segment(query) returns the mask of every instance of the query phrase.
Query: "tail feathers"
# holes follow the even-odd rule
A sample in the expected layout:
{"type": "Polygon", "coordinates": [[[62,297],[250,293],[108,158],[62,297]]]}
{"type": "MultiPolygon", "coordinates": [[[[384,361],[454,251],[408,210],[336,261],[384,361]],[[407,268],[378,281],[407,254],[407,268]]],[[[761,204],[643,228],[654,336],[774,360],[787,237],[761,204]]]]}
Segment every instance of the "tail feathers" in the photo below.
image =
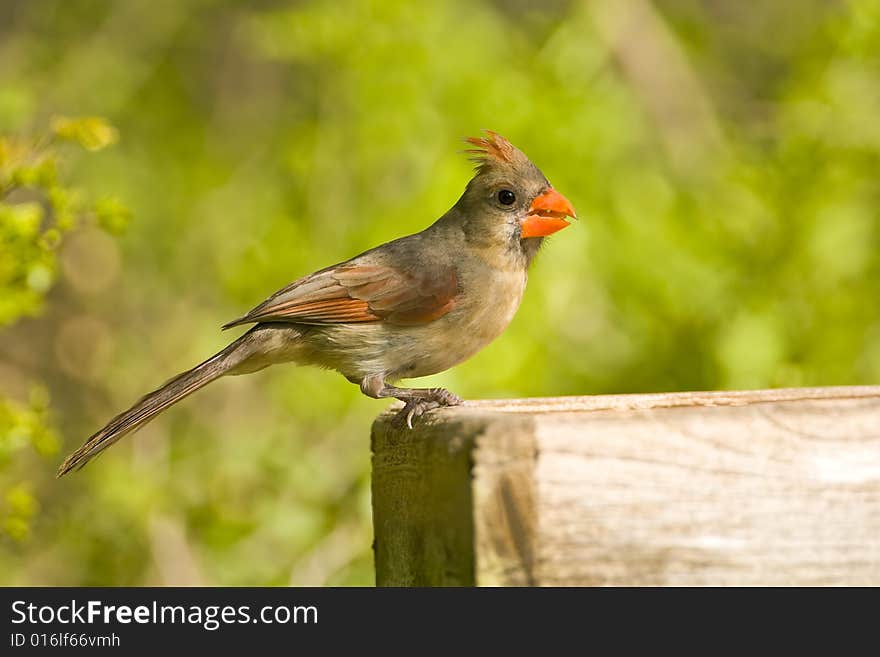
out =
{"type": "Polygon", "coordinates": [[[107,425],[92,436],[78,449],[65,459],[59,468],[57,476],[60,477],[75,469],[81,469],[93,458],[129,433],[139,428],[154,418],[158,414],[200,388],[220,377],[243,359],[236,356],[236,349],[241,341],[237,341],[208,360],[166,382],[163,386],[143,397],[129,409],[113,418],[107,425]]]}

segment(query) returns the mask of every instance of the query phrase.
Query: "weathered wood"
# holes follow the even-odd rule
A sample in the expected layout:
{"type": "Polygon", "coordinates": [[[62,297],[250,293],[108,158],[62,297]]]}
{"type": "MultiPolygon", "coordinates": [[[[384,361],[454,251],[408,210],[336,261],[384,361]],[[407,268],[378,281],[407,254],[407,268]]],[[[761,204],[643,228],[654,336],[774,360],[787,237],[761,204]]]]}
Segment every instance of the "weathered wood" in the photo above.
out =
{"type": "Polygon", "coordinates": [[[373,426],[373,497],[377,585],[880,585],[880,386],[733,392],[685,393],[472,402],[424,416],[413,430],[393,428],[386,413],[373,426]]]}

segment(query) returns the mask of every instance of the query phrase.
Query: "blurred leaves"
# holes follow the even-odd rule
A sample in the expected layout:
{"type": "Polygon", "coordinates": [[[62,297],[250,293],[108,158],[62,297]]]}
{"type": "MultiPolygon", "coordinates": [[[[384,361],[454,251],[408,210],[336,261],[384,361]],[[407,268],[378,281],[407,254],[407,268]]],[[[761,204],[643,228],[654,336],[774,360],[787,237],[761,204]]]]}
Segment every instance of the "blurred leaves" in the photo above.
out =
{"type": "MultiPolygon", "coordinates": [[[[13,400],[0,398],[0,485],[7,480],[3,475],[10,471],[12,462],[25,450],[32,450],[40,456],[52,456],[58,453],[59,438],[48,417],[48,395],[45,388],[33,386],[27,402],[20,403],[13,400]]],[[[15,541],[23,541],[29,538],[32,520],[39,506],[27,483],[19,481],[15,484],[0,487],[3,500],[0,504],[0,539],[4,533],[15,541]]]]}
{"type": "MultiPolygon", "coordinates": [[[[0,137],[0,326],[10,323],[25,315],[36,315],[42,308],[43,299],[54,281],[56,270],[56,252],[65,233],[84,222],[93,221],[111,231],[118,232],[127,224],[128,210],[115,198],[103,198],[91,203],[82,191],[59,180],[58,163],[61,153],[48,135],[35,138],[7,135],[0,137]]],[[[62,138],[75,141],[88,150],[98,150],[116,141],[116,131],[105,120],[96,118],[77,119],[55,118],[52,123],[53,134],[62,138]]]]}
{"type": "Polygon", "coordinates": [[[18,450],[28,446],[41,455],[53,455],[57,453],[59,445],[58,434],[48,425],[47,418],[48,394],[44,388],[38,386],[32,388],[27,402],[23,404],[8,400],[0,400],[0,463],[7,463],[18,450]]]}
{"type": "MultiPolygon", "coordinates": [[[[25,136],[57,116],[105,116],[126,138],[97,155],[81,151],[116,142],[115,129],[95,118],[55,120],[56,134],[0,141],[0,293],[0,320],[8,324],[0,351],[0,386],[27,400],[27,380],[46,381],[68,450],[151,387],[219,349],[229,336],[214,329],[297,277],[428,224],[455,202],[470,174],[459,138],[491,127],[523,148],[576,207],[582,220],[550,241],[537,260],[521,310],[504,336],[469,362],[418,385],[447,385],[468,398],[870,383],[880,381],[880,132],[880,1],[781,0],[771,3],[622,0],[482,1],[316,0],[239,3],[228,0],[189,0],[178,3],[8,0],[0,12],[0,79],[0,131],[25,136]]],[[[26,480],[42,511],[29,520],[32,540],[0,547],[4,583],[149,584],[194,581],[227,584],[371,583],[368,432],[381,407],[337,375],[281,366],[259,375],[222,381],[194,396],[69,480],[54,483],[51,464],[39,459],[0,466],[0,472],[26,480]],[[183,572],[169,560],[182,554],[183,572]]]]}
{"type": "Polygon", "coordinates": [[[30,531],[30,523],[32,518],[38,510],[38,503],[25,485],[19,485],[8,490],[5,495],[4,502],[6,507],[2,519],[2,528],[7,535],[17,541],[23,541],[28,538],[30,531]]]}
{"type": "MultiPolygon", "coordinates": [[[[59,174],[59,161],[63,156],[50,135],[30,138],[19,135],[0,136],[0,326],[40,313],[57,273],[57,252],[66,233],[90,220],[118,231],[124,224],[128,213],[119,202],[105,199],[91,204],[82,192],[62,180],[59,174]]],[[[4,493],[5,509],[0,506],[0,527],[7,536],[19,542],[28,539],[38,504],[17,463],[27,448],[44,457],[57,455],[60,440],[48,417],[49,394],[45,387],[32,385],[26,401],[0,396],[0,492],[4,493]]],[[[115,131],[104,119],[56,119],[51,123],[54,136],[75,141],[88,150],[97,150],[115,141],[115,131]]]]}
{"type": "Polygon", "coordinates": [[[51,128],[54,135],[61,139],[75,142],[87,150],[92,151],[102,150],[118,141],[118,131],[104,119],[99,117],[93,117],[71,118],[59,116],[52,119],[51,128]]]}

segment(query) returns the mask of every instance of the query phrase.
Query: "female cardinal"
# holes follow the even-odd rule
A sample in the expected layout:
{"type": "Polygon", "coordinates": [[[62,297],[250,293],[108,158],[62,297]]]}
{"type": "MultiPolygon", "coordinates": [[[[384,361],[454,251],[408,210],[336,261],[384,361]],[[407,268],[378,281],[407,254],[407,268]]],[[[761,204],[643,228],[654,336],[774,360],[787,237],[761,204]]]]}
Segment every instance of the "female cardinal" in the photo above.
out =
{"type": "Polygon", "coordinates": [[[412,428],[412,420],[431,408],[462,403],[457,396],[441,388],[418,389],[395,387],[393,381],[439,373],[467,359],[490,343],[508,326],[521,301],[527,279],[527,270],[544,237],[563,229],[576,214],[570,203],[552,187],[540,170],[517,147],[490,130],[486,137],[466,139],[474,148],[467,151],[478,164],[476,173],[455,205],[432,225],[417,234],[406,236],[292,282],[242,317],[226,324],[224,328],[253,323],[254,327],[211,358],[165,383],[109,422],[60,465],[59,476],[86,464],[90,459],[189,394],[221,376],[254,372],[276,363],[291,361],[335,369],[372,398],[395,398],[406,403],[396,418],[412,428]]]}

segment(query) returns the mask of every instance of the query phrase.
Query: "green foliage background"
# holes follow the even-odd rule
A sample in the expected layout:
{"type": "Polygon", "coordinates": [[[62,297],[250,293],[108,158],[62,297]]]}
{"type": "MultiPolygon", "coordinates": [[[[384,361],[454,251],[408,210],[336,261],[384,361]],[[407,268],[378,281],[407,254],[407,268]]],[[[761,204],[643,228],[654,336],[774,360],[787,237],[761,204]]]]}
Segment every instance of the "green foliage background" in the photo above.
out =
{"type": "MultiPolygon", "coordinates": [[[[871,383],[880,381],[880,2],[677,0],[298,1],[5,0],[0,6],[0,132],[37,140],[56,115],[105,117],[120,132],[118,145],[93,154],[70,148],[62,153],[65,180],[96,198],[121,198],[132,218],[119,238],[89,220],[77,223],[49,257],[59,279],[0,278],[0,308],[7,316],[0,358],[0,584],[370,584],[369,424],[383,407],[334,374],[286,366],[215,384],[116,447],[87,470],[58,482],[53,477],[58,459],[136,397],[226,344],[217,327],[296,277],[428,224],[454,202],[470,175],[459,138],[491,127],[524,149],[577,208],[582,221],[552,240],[537,261],[523,307],[506,334],[474,360],[431,380],[470,398],[871,383]],[[16,285],[37,295],[9,296],[16,285]]],[[[0,275],[30,258],[4,234],[0,275]]]]}

